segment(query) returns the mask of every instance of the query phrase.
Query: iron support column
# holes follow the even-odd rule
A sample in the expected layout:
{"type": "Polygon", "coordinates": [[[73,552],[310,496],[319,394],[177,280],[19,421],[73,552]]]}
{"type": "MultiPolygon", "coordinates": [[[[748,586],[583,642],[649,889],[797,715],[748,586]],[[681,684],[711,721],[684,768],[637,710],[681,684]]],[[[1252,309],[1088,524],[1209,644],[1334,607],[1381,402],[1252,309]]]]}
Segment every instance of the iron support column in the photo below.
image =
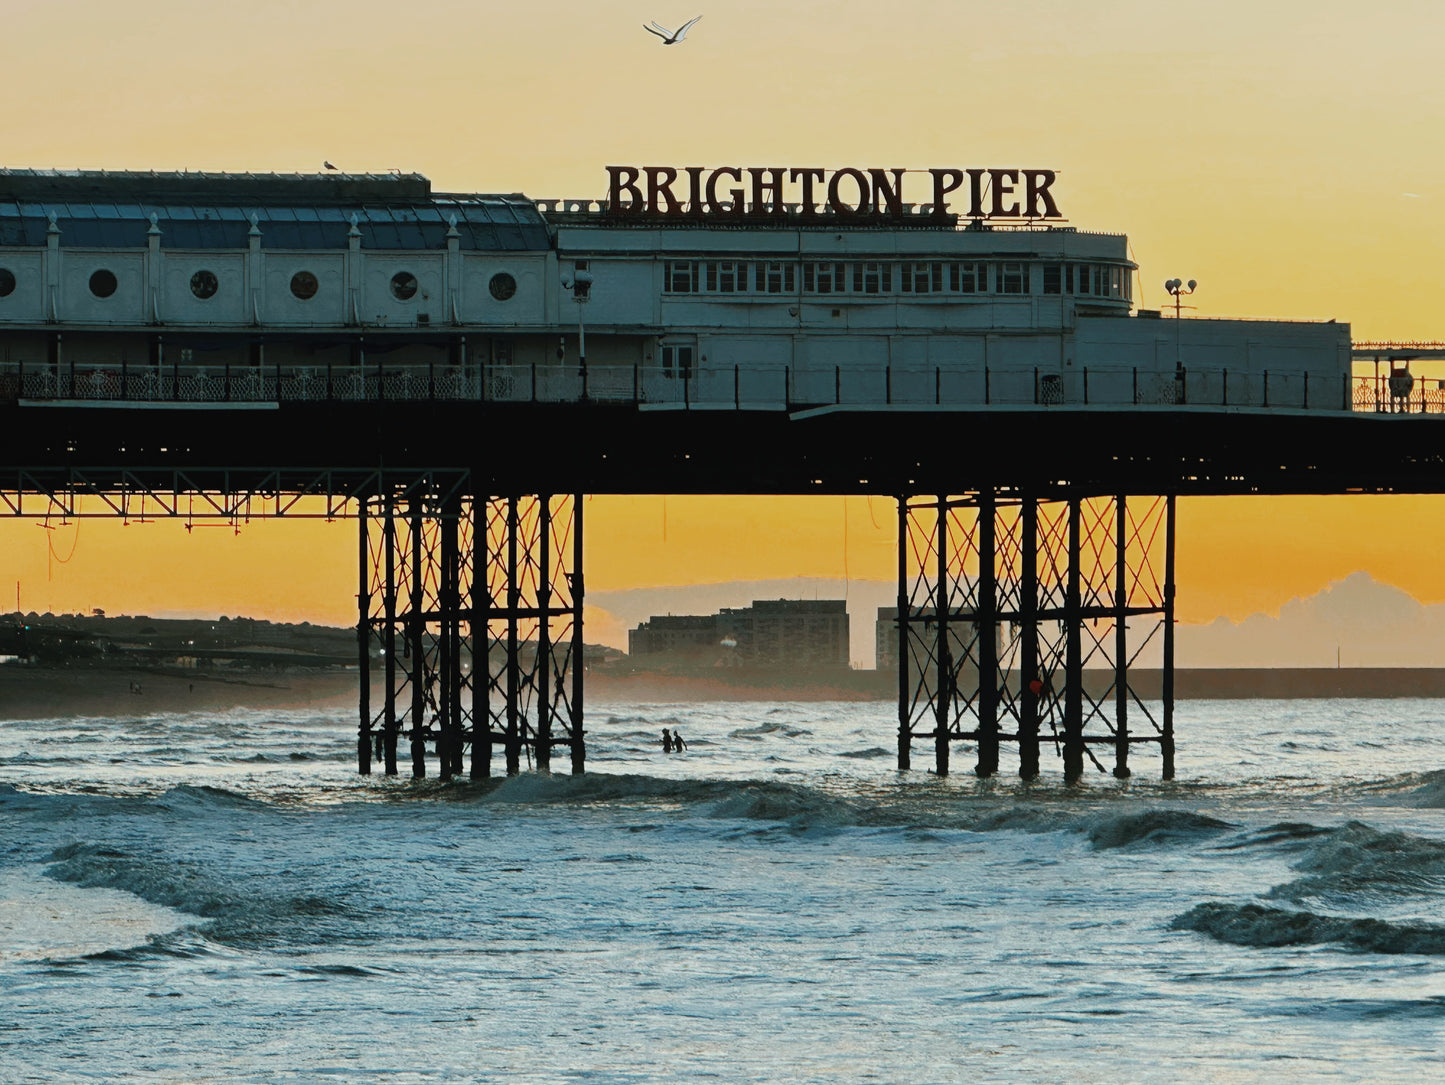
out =
{"type": "Polygon", "coordinates": [[[998,771],[999,754],[997,633],[998,629],[996,591],[995,517],[996,513],[994,493],[990,490],[980,495],[977,514],[978,519],[979,581],[975,620],[978,648],[978,670],[977,701],[978,727],[976,776],[989,777],[998,771]]]}
{"type": "Polygon", "coordinates": [[[368,533],[367,499],[363,497],[358,500],[359,574],[358,609],[359,723],[357,750],[359,772],[363,775],[371,775],[372,753],[370,687],[371,596],[370,591],[370,559],[368,533]]]}
{"type": "Polygon", "coordinates": [[[571,757],[573,774],[581,774],[585,769],[584,684],[584,642],[583,611],[585,591],[584,576],[583,519],[583,494],[577,492],[574,496],[573,521],[573,544],[571,598],[573,607],[571,669],[572,692],[571,757]]]}
{"type": "Polygon", "coordinates": [[[1019,682],[1020,716],[1019,725],[1020,777],[1028,781],[1037,778],[1039,771],[1039,691],[1041,687],[1038,673],[1039,653],[1037,614],[1038,598],[1038,512],[1036,496],[1026,493],[1022,498],[1020,535],[1021,562],[1019,596],[1020,648],[1019,682]]]}
{"type": "Polygon", "coordinates": [[[490,656],[491,652],[490,623],[492,603],[490,584],[489,511],[491,503],[483,494],[474,494],[472,508],[470,606],[472,654],[472,719],[470,779],[479,780],[490,776],[491,765],[492,739],[490,702],[492,689],[490,656]]]}
{"type": "Polygon", "coordinates": [[[397,602],[395,504],[392,496],[389,492],[385,497],[383,509],[383,557],[384,575],[383,596],[385,628],[384,639],[385,660],[384,665],[385,690],[383,751],[385,775],[392,776],[397,775],[398,718],[396,708],[396,648],[397,602]]]}
{"type": "Polygon", "coordinates": [[[907,560],[909,541],[909,518],[907,497],[901,494],[898,498],[898,585],[897,608],[898,638],[897,657],[899,688],[898,693],[899,728],[898,733],[898,770],[907,772],[911,767],[911,714],[909,676],[909,621],[910,597],[907,560]]]}
{"type": "Polygon", "coordinates": [[[518,581],[518,563],[519,499],[513,495],[507,499],[506,541],[507,545],[507,600],[506,723],[505,751],[506,771],[509,776],[520,773],[522,737],[518,620],[517,612],[520,606],[520,585],[518,581]]]}
{"type": "Polygon", "coordinates": [[[460,770],[459,712],[454,709],[459,703],[460,666],[459,649],[459,628],[460,589],[458,561],[458,517],[461,509],[453,499],[441,511],[439,525],[441,566],[439,572],[438,593],[440,628],[439,661],[440,677],[437,706],[439,723],[437,745],[440,777],[447,779],[460,770]]]}
{"type": "Polygon", "coordinates": [[[1082,712],[1082,644],[1080,583],[1081,541],[1081,500],[1076,494],[1068,498],[1068,565],[1064,612],[1066,645],[1063,761],[1065,781],[1072,784],[1082,777],[1084,754],[1082,712]]]}
{"type": "Polygon", "coordinates": [[[1115,602],[1115,674],[1114,678],[1116,702],[1115,737],[1115,765],[1112,774],[1119,779],[1127,779],[1131,774],[1128,764],[1129,748],[1128,713],[1129,688],[1128,683],[1128,644],[1126,623],[1128,602],[1128,515],[1125,495],[1121,493],[1116,497],[1116,540],[1115,557],[1116,563],[1115,602]]]}
{"type": "Polygon", "coordinates": [[[938,495],[937,500],[936,549],[935,624],[937,636],[935,700],[935,750],[937,775],[946,776],[949,772],[952,709],[953,705],[953,671],[948,617],[951,604],[951,592],[949,588],[948,549],[949,510],[946,495],[938,495]]]}
{"type": "Polygon", "coordinates": [[[536,694],[535,767],[540,772],[550,772],[552,732],[551,700],[552,654],[551,629],[551,551],[552,545],[551,496],[544,493],[538,498],[538,550],[539,572],[536,603],[538,612],[537,657],[533,664],[536,677],[536,694]]]}
{"type": "Polygon", "coordinates": [[[410,740],[413,778],[420,779],[426,777],[426,671],[424,596],[423,526],[424,522],[422,502],[414,497],[409,503],[411,567],[407,639],[410,657],[410,679],[412,699],[410,740]]]}
{"type": "Polygon", "coordinates": [[[1164,780],[1172,780],[1175,774],[1174,757],[1175,752],[1173,719],[1174,701],[1175,577],[1176,497],[1171,494],[1166,497],[1165,565],[1162,688],[1162,730],[1161,739],[1162,775],[1164,780]]]}

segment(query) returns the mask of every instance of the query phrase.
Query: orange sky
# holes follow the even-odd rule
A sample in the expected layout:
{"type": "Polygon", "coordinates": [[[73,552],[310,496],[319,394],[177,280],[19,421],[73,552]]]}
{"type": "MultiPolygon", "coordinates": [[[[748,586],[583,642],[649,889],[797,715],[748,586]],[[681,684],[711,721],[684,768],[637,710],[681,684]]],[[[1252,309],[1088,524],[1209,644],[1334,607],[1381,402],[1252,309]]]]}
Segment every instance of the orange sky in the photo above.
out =
{"type": "MultiPolygon", "coordinates": [[[[598,196],[608,162],[901,166],[1025,165],[1057,168],[1059,206],[1080,227],[1127,232],[1141,268],[1138,299],[1159,306],[1165,277],[1198,278],[1200,314],[1340,319],[1353,322],[1357,337],[1444,337],[1445,93],[1435,53],[1445,34],[1445,7],[1432,2],[1219,1],[1206,5],[1035,0],[981,6],[946,0],[715,0],[684,44],[663,48],[639,23],[680,23],[698,12],[655,0],[414,1],[403,8],[376,0],[240,0],[221,6],[178,0],[8,0],[6,39],[36,44],[6,56],[12,107],[0,115],[1,166],[315,170],[325,158],[349,170],[417,169],[444,189],[598,196]]],[[[0,522],[0,609],[20,579],[26,609],[220,612],[352,621],[354,526],[280,522],[229,532],[86,522],[69,565],[49,559],[46,535],[65,558],[75,529],[0,522]]],[[[1445,600],[1445,570],[1429,559],[1445,521],[1445,499],[1187,500],[1180,509],[1180,613],[1191,621],[1268,609],[1359,568],[1429,601],[1445,600]]],[[[669,499],[665,543],[660,498],[596,499],[590,503],[588,585],[595,590],[737,578],[843,575],[843,499],[669,499]]],[[[892,503],[848,500],[848,573],[878,580],[893,576],[892,503]]]]}

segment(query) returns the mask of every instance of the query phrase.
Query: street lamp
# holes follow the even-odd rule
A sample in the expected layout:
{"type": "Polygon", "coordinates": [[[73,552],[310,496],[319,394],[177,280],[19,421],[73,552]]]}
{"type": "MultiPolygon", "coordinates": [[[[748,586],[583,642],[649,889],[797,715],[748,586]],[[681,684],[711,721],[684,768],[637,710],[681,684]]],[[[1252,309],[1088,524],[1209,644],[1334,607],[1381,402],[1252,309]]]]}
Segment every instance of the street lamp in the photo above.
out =
{"type": "Polygon", "coordinates": [[[1197,287],[1197,281],[1192,279],[1185,283],[1180,279],[1174,278],[1164,282],[1164,288],[1174,299],[1176,314],[1176,379],[1181,379],[1183,374],[1182,357],[1181,328],[1179,322],[1182,317],[1182,297],[1194,293],[1197,287]]]}
{"type": "Polygon", "coordinates": [[[590,292],[593,282],[593,276],[585,268],[585,263],[572,272],[563,274],[561,278],[562,287],[570,292],[577,307],[579,334],[579,374],[582,384],[582,399],[588,399],[588,376],[585,345],[585,329],[582,306],[590,299],[590,292]]]}

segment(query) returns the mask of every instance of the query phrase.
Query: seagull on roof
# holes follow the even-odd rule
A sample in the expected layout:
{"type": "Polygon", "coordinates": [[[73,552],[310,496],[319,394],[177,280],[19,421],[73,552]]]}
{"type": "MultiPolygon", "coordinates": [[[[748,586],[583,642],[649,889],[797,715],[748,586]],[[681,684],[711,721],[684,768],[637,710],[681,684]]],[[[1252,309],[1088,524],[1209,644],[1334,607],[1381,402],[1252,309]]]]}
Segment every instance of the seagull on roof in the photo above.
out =
{"type": "Polygon", "coordinates": [[[702,18],[701,14],[681,26],[676,32],[671,31],[654,21],[643,27],[649,32],[663,39],[663,45],[672,45],[682,41],[691,27],[702,18]]]}
{"type": "Polygon", "coordinates": [[[335,171],[339,168],[334,165],[328,160],[323,162],[323,165],[326,170],[335,171]]]}

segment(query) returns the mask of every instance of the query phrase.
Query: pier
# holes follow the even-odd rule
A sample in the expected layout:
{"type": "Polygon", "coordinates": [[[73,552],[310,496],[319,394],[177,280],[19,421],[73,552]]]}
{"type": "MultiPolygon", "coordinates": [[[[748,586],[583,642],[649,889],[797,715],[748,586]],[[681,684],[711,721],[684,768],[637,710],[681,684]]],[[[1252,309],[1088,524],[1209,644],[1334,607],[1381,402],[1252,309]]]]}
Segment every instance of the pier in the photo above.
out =
{"type": "Polygon", "coordinates": [[[964,222],[906,211],[875,221],[861,215],[712,223],[705,208],[672,222],[618,219],[593,203],[432,194],[424,178],[0,173],[0,515],[54,522],[95,516],[237,524],[279,515],[351,520],[357,533],[358,770],[449,777],[585,766],[584,511],[586,494],[870,494],[893,498],[898,514],[898,767],[909,770],[926,750],[934,770],[1036,776],[1051,750],[1071,781],[1093,768],[1127,778],[1141,749],[1157,749],[1160,775],[1173,777],[1176,501],[1185,496],[1445,492],[1445,383],[1410,369],[1445,355],[1441,344],[1351,344],[1348,324],[1163,318],[1134,308],[1124,238],[1024,220],[964,222]],[[1146,644],[1163,652],[1145,696],[1131,668],[1146,644]],[[1084,680],[1085,671],[1110,673],[1107,689],[1084,680]]]}

